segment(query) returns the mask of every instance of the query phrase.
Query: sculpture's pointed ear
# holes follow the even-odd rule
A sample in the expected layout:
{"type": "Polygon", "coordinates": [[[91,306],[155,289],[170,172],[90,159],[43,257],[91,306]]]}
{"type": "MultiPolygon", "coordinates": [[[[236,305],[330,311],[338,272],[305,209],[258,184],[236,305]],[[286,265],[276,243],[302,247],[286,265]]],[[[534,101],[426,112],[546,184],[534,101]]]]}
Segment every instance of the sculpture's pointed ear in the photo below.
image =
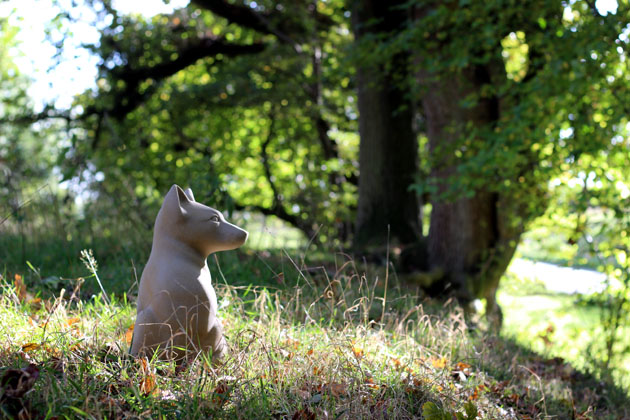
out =
{"type": "Polygon", "coordinates": [[[192,191],[191,188],[187,188],[185,191],[185,193],[188,197],[190,201],[195,202],[195,199],[192,191]]]}
{"type": "Polygon", "coordinates": [[[162,206],[166,213],[171,217],[184,216],[187,212],[185,208],[191,201],[184,191],[177,185],[174,184],[166,195],[162,206]]]}

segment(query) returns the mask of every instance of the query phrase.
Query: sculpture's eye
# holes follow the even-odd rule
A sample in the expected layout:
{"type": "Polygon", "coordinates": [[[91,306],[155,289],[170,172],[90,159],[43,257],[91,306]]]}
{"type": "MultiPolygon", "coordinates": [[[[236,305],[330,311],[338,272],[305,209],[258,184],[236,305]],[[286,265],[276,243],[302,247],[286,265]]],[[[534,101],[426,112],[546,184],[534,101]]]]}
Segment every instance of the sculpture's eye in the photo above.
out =
{"type": "Polygon", "coordinates": [[[219,222],[220,220],[218,216],[216,215],[213,216],[209,219],[214,222],[219,222]]]}

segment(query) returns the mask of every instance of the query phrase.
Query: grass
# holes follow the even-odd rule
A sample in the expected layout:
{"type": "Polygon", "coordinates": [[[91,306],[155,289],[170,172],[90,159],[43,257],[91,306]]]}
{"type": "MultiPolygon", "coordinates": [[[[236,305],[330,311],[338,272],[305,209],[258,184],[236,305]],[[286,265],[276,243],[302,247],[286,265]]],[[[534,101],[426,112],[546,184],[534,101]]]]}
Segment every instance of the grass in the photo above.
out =
{"type": "Polygon", "coordinates": [[[130,258],[100,263],[99,276],[113,300],[109,304],[99,296],[95,280],[63,279],[64,292],[41,286],[40,279],[51,273],[25,272],[27,290],[14,287],[15,272],[5,270],[0,302],[0,333],[3,345],[0,355],[0,383],[3,387],[0,408],[7,417],[58,418],[283,418],[302,419],[331,418],[430,418],[428,402],[434,403],[440,413],[464,413],[472,404],[480,419],[628,418],[628,397],[612,385],[580,372],[558,359],[546,358],[525,348],[515,340],[487,336],[479,331],[470,331],[460,311],[452,305],[443,306],[427,300],[398,281],[393,272],[386,278],[383,270],[358,265],[340,253],[324,264],[311,264],[285,251],[265,254],[246,250],[220,254],[210,262],[230,351],[222,366],[213,368],[203,356],[180,371],[168,363],[132,359],[127,353],[135,312],[134,299],[124,292],[134,289],[130,258]],[[116,273],[126,273],[120,280],[116,273]]]}
{"type": "Polygon", "coordinates": [[[552,357],[561,357],[569,361],[574,367],[583,371],[592,371],[599,377],[610,376],[613,381],[625,389],[630,389],[630,354],[622,349],[630,347],[630,331],[626,328],[619,332],[619,343],[620,351],[614,363],[614,369],[609,372],[601,371],[601,365],[604,358],[602,316],[602,308],[588,296],[549,292],[542,284],[522,280],[509,273],[503,279],[498,295],[499,304],[506,308],[503,333],[507,336],[539,353],[552,357]]]}

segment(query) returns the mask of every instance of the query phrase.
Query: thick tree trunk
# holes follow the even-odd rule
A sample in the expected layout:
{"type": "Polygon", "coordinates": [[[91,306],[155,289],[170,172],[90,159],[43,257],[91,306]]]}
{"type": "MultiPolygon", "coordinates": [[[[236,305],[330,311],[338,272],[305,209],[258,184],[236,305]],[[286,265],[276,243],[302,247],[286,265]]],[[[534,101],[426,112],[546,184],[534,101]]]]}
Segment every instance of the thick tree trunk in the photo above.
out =
{"type": "MultiPolygon", "coordinates": [[[[487,128],[498,124],[501,112],[499,99],[493,96],[482,99],[473,107],[462,107],[461,103],[472,94],[480,94],[483,84],[500,83],[505,75],[500,58],[494,64],[465,69],[455,73],[435,75],[420,70],[418,80],[425,90],[422,101],[430,147],[434,163],[431,176],[437,181],[437,194],[433,194],[430,230],[428,240],[429,269],[443,273],[441,280],[433,288],[433,292],[438,294],[447,293],[456,295],[462,303],[467,304],[476,298],[485,298],[487,302],[487,315],[500,326],[501,313],[495,299],[496,291],[500,279],[512,257],[522,231],[520,207],[510,198],[492,190],[491,186],[466,192],[466,196],[444,197],[456,175],[456,163],[455,152],[466,127],[487,128]]],[[[471,148],[483,148],[478,143],[471,148]]]]}
{"type": "MultiPolygon", "coordinates": [[[[379,65],[359,64],[357,71],[360,145],[359,158],[360,171],[358,208],[354,246],[360,249],[370,245],[386,245],[388,237],[388,225],[391,240],[404,243],[417,241],[421,234],[420,204],[417,195],[409,189],[418,171],[418,142],[412,126],[413,113],[410,99],[397,80],[404,80],[407,75],[407,57],[399,55],[394,58],[396,65],[391,66],[397,74],[386,71],[383,62],[379,65]]],[[[400,7],[405,1],[384,2],[379,0],[354,1],[353,14],[353,26],[358,43],[365,34],[385,34],[402,28],[408,18],[405,10],[400,7]]]]}

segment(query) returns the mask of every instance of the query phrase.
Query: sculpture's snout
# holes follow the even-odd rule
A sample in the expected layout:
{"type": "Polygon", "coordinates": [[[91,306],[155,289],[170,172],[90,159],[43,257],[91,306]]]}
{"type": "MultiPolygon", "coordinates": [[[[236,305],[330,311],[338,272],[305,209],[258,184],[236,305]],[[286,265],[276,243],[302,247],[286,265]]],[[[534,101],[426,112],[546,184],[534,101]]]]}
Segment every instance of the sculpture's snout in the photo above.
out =
{"type": "Polygon", "coordinates": [[[241,246],[244,244],[248,237],[248,232],[243,229],[228,222],[223,222],[220,228],[218,246],[218,251],[232,250],[241,246]]]}

